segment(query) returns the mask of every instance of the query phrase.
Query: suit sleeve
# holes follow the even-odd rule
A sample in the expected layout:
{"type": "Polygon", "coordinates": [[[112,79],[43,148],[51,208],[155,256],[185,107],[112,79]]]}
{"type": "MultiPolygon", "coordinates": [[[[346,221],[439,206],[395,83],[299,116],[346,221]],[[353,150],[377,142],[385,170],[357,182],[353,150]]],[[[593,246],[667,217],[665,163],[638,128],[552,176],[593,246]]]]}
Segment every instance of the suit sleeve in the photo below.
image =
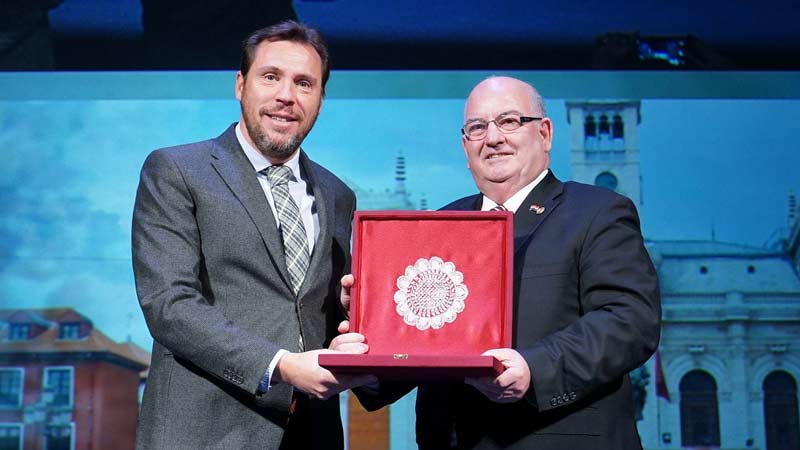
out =
{"type": "MultiPolygon", "coordinates": [[[[574,250],[578,268],[578,283],[577,292],[580,311],[580,317],[569,325],[542,338],[531,347],[519,350],[530,366],[531,388],[526,395],[527,400],[537,406],[540,411],[551,409],[580,400],[604,385],[618,380],[626,373],[644,363],[657,348],[660,335],[661,307],[657,276],[644,244],[635,207],[627,198],[614,196],[607,207],[601,208],[588,222],[584,236],[574,250]]],[[[575,301],[565,297],[564,302],[575,301]]]]}
{"type": "Polygon", "coordinates": [[[201,237],[195,215],[195,202],[178,166],[165,151],[155,151],[146,159],[142,170],[134,208],[132,231],[132,255],[137,294],[147,323],[154,340],[180,359],[219,379],[254,394],[269,363],[279,349],[275,344],[245,331],[225,317],[212,298],[207,298],[202,281],[206,275],[201,246],[201,237]]]}

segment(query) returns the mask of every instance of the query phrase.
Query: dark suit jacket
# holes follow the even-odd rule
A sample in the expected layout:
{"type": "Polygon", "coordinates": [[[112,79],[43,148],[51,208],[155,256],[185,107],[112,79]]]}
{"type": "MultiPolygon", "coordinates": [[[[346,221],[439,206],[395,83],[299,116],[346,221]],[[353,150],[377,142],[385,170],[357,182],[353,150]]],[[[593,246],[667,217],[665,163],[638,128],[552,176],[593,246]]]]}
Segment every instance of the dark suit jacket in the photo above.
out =
{"type": "MultiPolygon", "coordinates": [[[[636,209],[630,200],[608,190],[573,182],[561,183],[551,172],[528,196],[515,214],[513,346],[528,362],[532,379],[530,388],[524,399],[512,404],[493,403],[472,387],[463,383],[420,384],[417,395],[417,440],[421,449],[449,449],[454,437],[459,449],[493,449],[498,448],[560,450],[641,449],[635,424],[630,382],[626,373],[645,362],[657,347],[660,334],[660,297],[655,269],[644,247],[636,209]],[[530,209],[533,204],[543,207],[541,215],[530,209]]],[[[374,409],[408,391],[395,385],[381,386],[381,392],[371,398],[362,391],[356,392],[367,408],[374,409]]],[[[482,195],[473,195],[448,204],[444,210],[480,210],[482,195]]]]}
{"type": "MultiPolygon", "coordinates": [[[[307,275],[297,297],[291,291],[279,230],[254,170],[237,141],[233,126],[216,139],[154,151],[144,162],[134,210],[132,236],[133,263],[138,297],[154,342],[151,365],[137,430],[137,449],[277,449],[283,435],[292,392],[291,385],[278,384],[262,395],[257,386],[278,349],[297,351],[301,333],[307,350],[322,348],[334,334],[340,317],[338,281],[349,269],[349,246],[355,195],[338,178],[300,153],[300,165],[313,191],[320,227],[307,275]]],[[[343,440],[337,397],[324,401],[311,401],[313,434],[317,448],[341,448],[343,440]]]]}

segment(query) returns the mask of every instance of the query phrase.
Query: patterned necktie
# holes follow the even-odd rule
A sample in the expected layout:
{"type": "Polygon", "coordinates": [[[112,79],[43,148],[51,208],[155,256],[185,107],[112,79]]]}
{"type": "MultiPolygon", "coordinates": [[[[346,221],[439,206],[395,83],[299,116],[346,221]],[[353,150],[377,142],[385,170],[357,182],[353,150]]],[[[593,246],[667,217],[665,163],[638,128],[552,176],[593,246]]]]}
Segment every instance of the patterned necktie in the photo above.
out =
{"type": "Polygon", "coordinates": [[[490,211],[507,211],[507,208],[502,205],[496,205],[496,206],[490,209],[490,211]]]}
{"type": "Polygon", "coordinates": [[[283,241],[287,267],[294,294],[298,293],[309,264],[309,253],[307,237],[301,218],[298,206],[290,195],[288,185],[292,173],[290,167],[279,165],[269,167],[264,171],[271,185],[271,189],[280,224],[280,229],[283,241]]]}

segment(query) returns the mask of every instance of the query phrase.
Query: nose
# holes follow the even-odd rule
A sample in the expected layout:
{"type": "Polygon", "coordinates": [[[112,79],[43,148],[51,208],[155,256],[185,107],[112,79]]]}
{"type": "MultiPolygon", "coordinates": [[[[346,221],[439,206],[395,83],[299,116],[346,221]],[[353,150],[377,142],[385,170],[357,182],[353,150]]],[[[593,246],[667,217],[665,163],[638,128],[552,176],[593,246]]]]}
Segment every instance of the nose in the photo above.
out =
{"type": "Polygon", "coordinates": [[[485,138],[485,142],[487,146],[493,147],[505,141],[505,134],[501,132],[494,121],[490,121],[487,126],[487,133],[485,138]]]}
{"type": "Polygon", "coordinates": [[[281,81],[281,82],[276,93],[276,100],[282,103],[289,105],[293,104],[295,100],[295,84],[290,80],[285,79],[281,81]]]}

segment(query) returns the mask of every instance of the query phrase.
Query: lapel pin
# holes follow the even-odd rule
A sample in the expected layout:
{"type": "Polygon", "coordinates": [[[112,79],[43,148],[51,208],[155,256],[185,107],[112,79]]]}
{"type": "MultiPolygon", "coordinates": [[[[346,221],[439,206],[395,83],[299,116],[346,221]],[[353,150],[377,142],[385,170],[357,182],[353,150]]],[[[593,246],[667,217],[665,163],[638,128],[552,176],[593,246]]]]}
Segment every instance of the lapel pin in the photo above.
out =
{"type": "Polygon", "coordinates": [[[530,211],[534,211],[536,215],[540,215],[545,211],[545,207],[537,204],[532,204],[529,209],[530,211]]]}

